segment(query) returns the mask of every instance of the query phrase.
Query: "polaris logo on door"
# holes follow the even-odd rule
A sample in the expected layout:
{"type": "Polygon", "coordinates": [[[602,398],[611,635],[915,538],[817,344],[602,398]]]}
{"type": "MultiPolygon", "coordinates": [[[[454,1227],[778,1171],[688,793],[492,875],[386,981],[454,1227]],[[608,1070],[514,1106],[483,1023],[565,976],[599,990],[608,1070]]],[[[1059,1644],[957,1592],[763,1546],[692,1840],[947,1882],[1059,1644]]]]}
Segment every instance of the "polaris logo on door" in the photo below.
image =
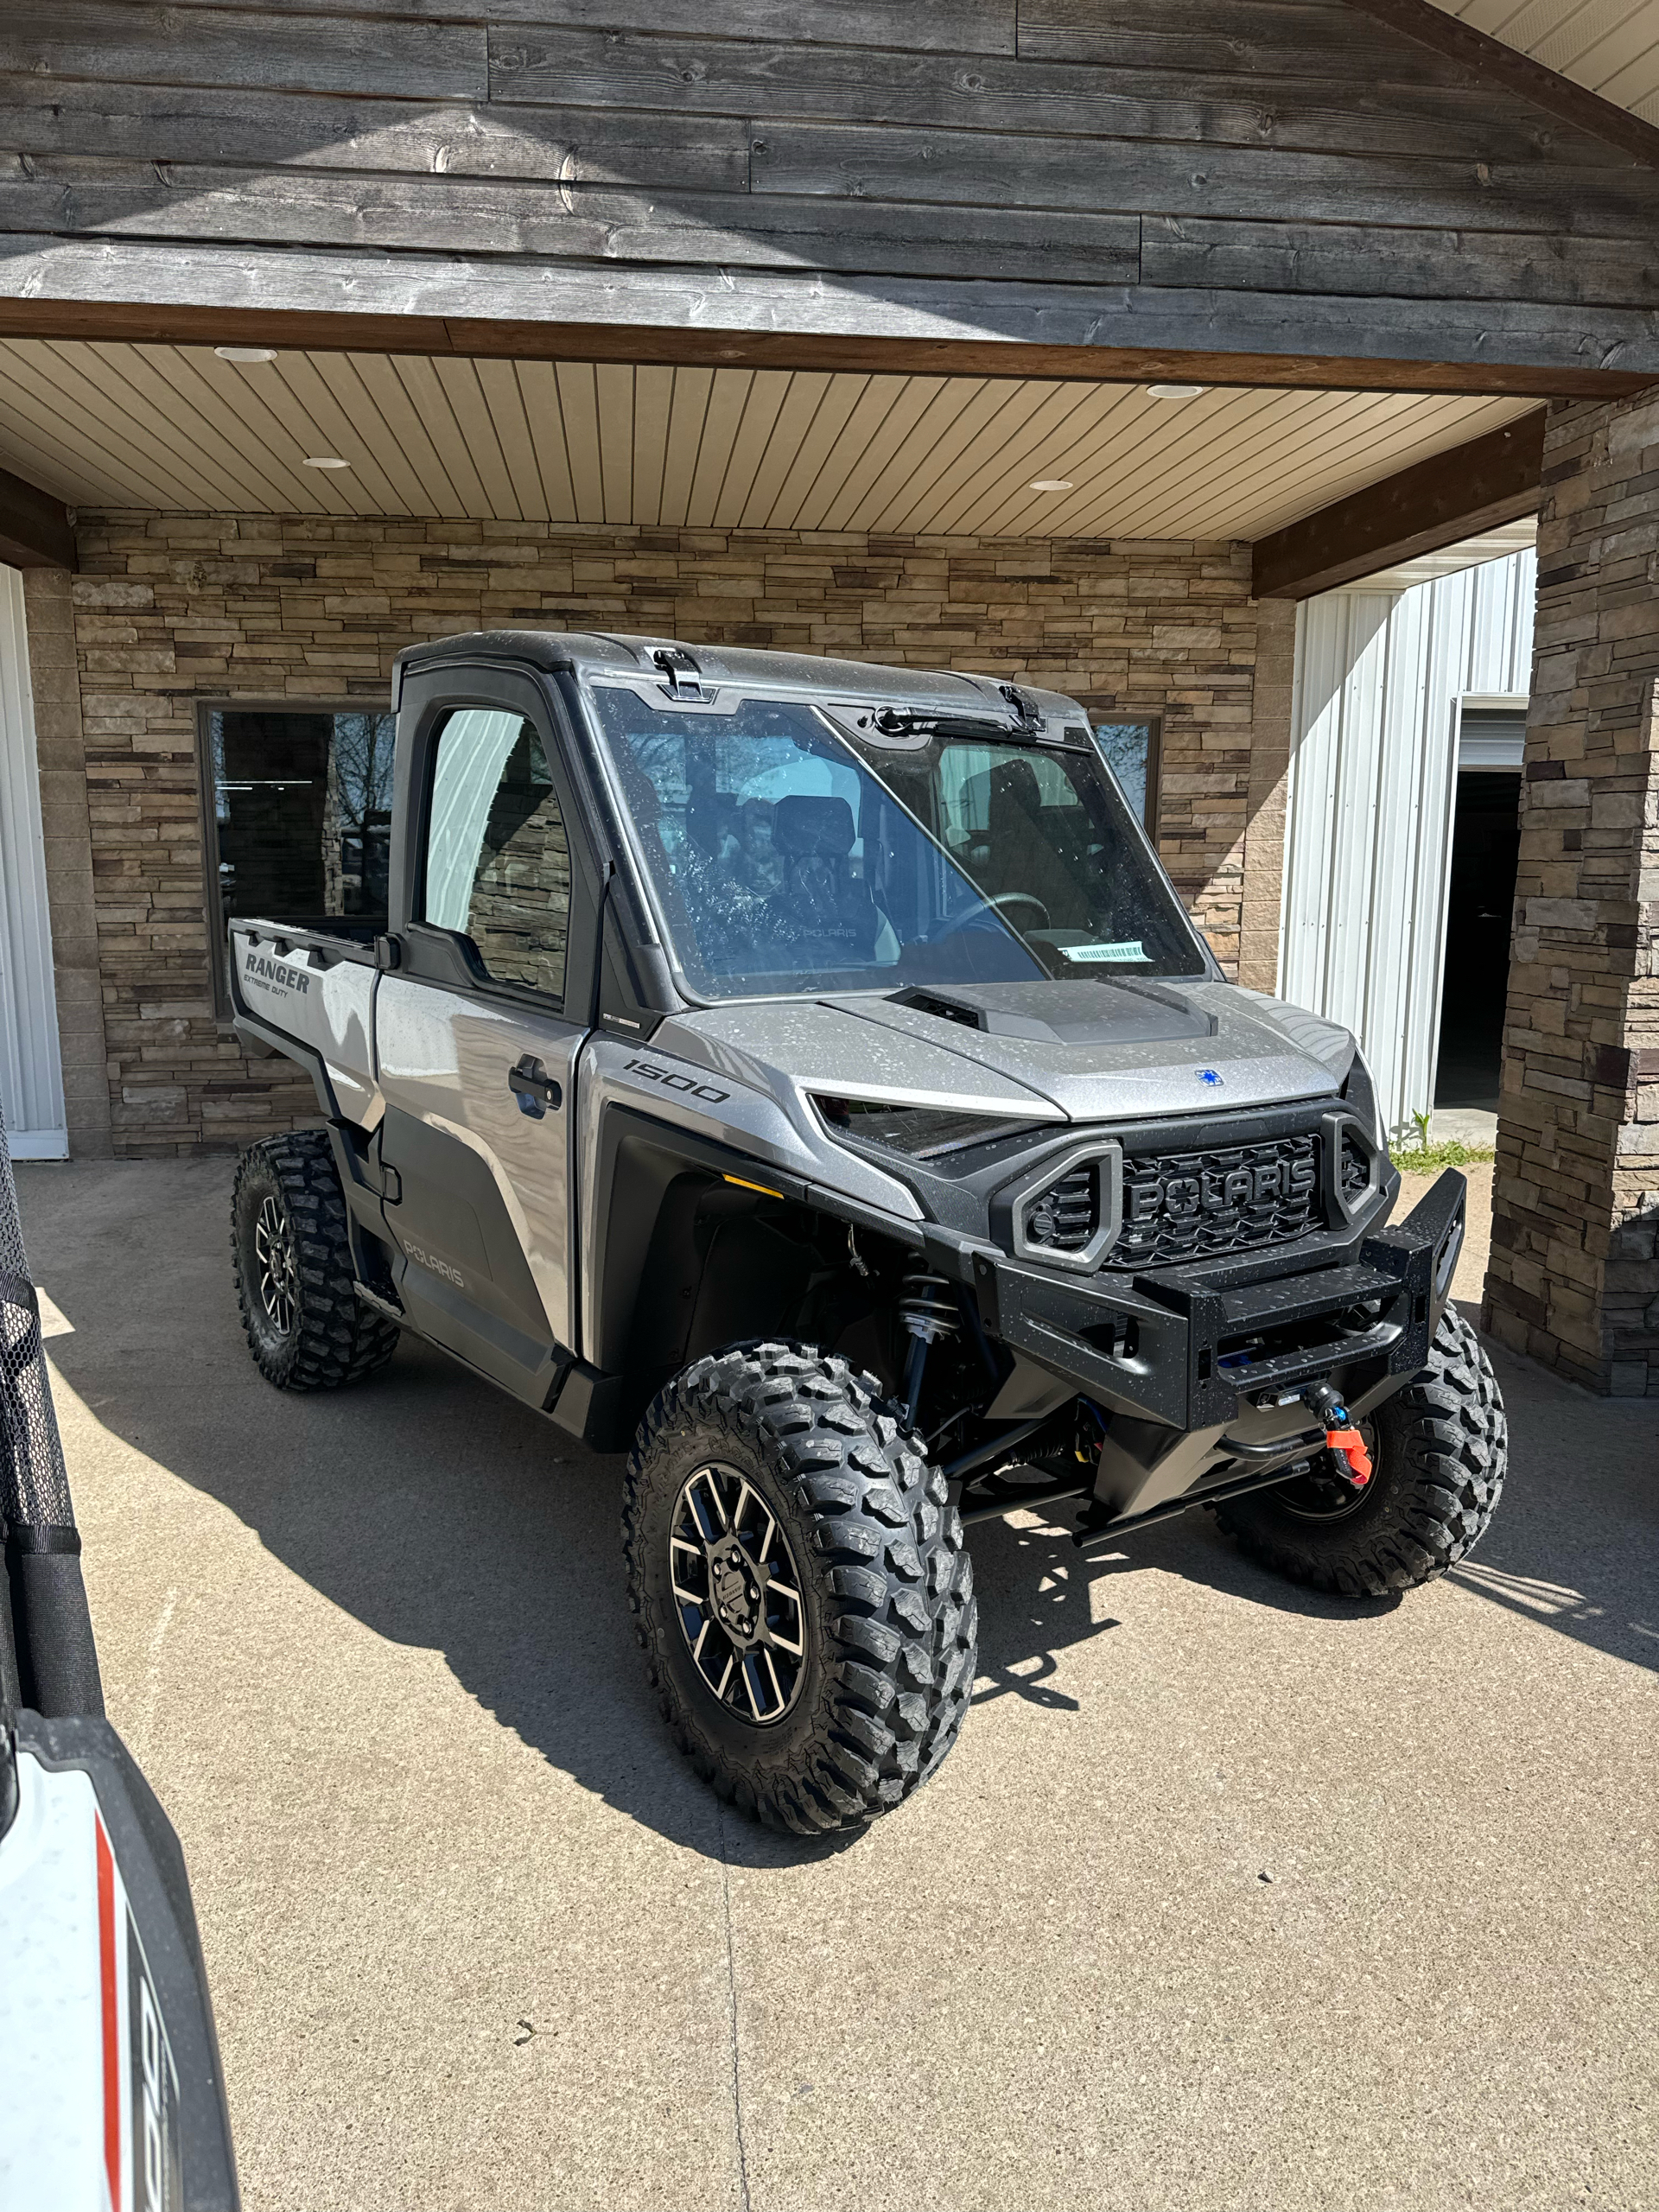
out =
{"type": "Polygon", "coordinates": [[[461,1272],[446,1262],[432,1255],[405,1236],[402,1241],[405,1255],[418,1266],[462,1289],[466,1288],[466,1278],[461,1272]]]}

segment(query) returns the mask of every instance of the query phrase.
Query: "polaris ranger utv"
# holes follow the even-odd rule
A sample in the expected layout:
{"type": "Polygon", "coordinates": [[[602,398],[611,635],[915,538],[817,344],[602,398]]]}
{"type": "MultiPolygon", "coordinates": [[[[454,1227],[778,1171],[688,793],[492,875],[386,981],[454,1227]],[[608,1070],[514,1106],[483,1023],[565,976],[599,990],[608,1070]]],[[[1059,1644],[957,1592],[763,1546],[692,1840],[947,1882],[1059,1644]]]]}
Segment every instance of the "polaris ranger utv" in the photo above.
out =
{"type": "Polygon", "coordinates": [[[625,637],[511,631],[425,644],[401,656],[387,924],[232,923],[233,999],[241,1035],[309,1069],[326,1126],[256,1144],[238,1167],[232,1236],[243,1317],[254,1359],[280,1388],[328,1389],[378,1370],[410,1329],[601,1451],[628,1449],[622,1516],[629,1605],[665,1719],[700,1774],[746,1811],[804,1834],[856,1826],[901,1801],[936,1769],[959,1731],[975,1675],[976,1613],[963,1525],[1014,1510],[1077,1501],[1081,1544],[1201,1504],[1262,1561],[1293,1578],[1359,1598],[1426,1582],[1469,1551],[1495,1507],[1505,1465],[1505,1417],[1482,1348],[1447,1299],[1464,1229],[1464,1180],[1448,1172],[1403,1224],[1385,1226],[1397,1191],[1363,1058],[1341,1029],[1223,980],[1070,699],[983,678],[625,637]]]}

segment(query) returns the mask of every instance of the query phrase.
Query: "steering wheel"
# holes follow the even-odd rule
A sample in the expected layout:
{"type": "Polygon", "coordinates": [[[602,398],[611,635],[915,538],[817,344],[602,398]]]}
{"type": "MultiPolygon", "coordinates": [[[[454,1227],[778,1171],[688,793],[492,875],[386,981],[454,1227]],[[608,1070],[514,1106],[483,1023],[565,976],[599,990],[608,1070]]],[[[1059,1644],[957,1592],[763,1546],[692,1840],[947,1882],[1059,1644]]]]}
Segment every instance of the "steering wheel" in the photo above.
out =
{"type": "Polygon", "coordinates": [[[1033,894],[1020,891],[1012,891],[993,896],[989,903],[1000,909],[1011,903],[1022,904],[1035,908],[1041,919],[1034,926],[1046,927],[1052,925],[1050,912],[1042,900],[1033,894]]]}
{"type": "Polygon", "coordinates": [[[1052,926],[1049,912],[1042,901],[1034,895],[1019,890],[992,895],[982,894],[959,913],[946,919],[928,933],[927,942],[936,943],[963,929],[977,915],[988,910],[999,910],[1011,903],[1020,903],[1035,908],[1041,920],[1035,926],[1052,926]]]}

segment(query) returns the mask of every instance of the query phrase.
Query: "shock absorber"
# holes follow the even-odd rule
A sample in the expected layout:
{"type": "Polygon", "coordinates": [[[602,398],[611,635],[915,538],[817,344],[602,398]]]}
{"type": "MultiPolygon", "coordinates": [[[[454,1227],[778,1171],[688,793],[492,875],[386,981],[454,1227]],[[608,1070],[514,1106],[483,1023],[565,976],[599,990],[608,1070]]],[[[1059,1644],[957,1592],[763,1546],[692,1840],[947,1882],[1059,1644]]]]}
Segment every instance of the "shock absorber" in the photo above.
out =
{"type": "Polygon", "coordinates": [[[912,1339],[905,1378],[906,1423],[913,1427],[918,1414],[923,1379],[929,1348],[938,1339],[956,1333],[960,1326],[960,1314],[950,1285],[936,1273],[915,1271],[905,1275],[898,1311],[901,1323],[912,1339]]]}

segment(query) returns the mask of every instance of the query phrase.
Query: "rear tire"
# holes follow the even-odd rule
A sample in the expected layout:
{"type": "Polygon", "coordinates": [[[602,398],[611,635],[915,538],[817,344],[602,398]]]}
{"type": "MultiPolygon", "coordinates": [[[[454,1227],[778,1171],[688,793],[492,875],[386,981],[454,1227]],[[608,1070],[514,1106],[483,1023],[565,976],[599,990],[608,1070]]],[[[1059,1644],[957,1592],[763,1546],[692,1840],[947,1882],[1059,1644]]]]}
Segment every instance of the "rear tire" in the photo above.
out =
{"type": "Polygon", "coordinates": [[[266,1379],[277,1388],[305,1391],[341,1387],[385,1366],[398,1343],[398,1327],[356,1298],[345,1202],[327,1132],[312,1130],[264,1140],[248,1149],[238,1162],[232,1201],[232,1243],[240,1313],[252,1357],[266,1379]]]}
{"type": "Polygon", "coordinates": [[[1217,1521],[1250,1555],[1293,1580],[1344,1595],[1378,1597],[1432,1581],[1468,1554],[1485,1530],[1498,1501],[1507,1465],[1507,1421],[1498,1386],[1476,1332],[1450,1306],[1439,1325],[1427,1369],[1379,1408],[1368,1424],[1375,1465],[1370,1484],[1351,1503],[1319,1516],[1318,1485],[1306,1478],[1244,1495],[1215,1509],[1217,1521]]]}
{"type": "Polygon", "coordinates": [[[623,1522],[629,1601],[661,1710],[681,1751],[721,1797],[767,1824],[809,1835],[857,1828],[905,1800],[936,1770],[958,1734],[975,1677],[976,1619],[970,1564],[944,1483],[881,1402],[874,1380],[807,1346],[766,1341],[700,1359],[663,1389],[643,1421],[627,1465],[623,1522]],[[729,1600],[741,1626],[728,1636],[716,1600],[729,1600]],[[753,1663],[758,1699],[741,1679],[753,1663]]]}

